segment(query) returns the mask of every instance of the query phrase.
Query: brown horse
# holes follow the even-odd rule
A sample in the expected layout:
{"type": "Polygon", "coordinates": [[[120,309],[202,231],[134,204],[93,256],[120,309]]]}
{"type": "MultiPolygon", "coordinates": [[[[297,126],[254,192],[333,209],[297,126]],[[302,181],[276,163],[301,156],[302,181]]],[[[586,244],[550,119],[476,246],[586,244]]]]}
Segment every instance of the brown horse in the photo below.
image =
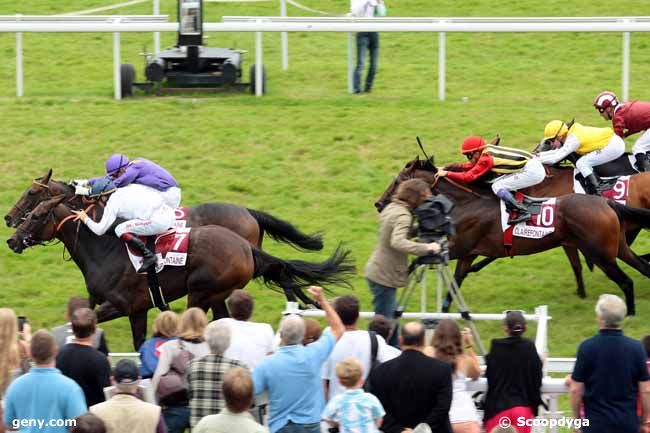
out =
{"type": "MultiPolygon", "coordinates": [[[[633,282],[620,268],[616,262],[617,257],[650,278],[650,264],[639,257],[629,248],[625,240],[624,224],[629,221],[644,227],[650,227],[650,211],[643,209],[634,209],[608,202],[600,197],[577,194],[570,194],[557,198],[555,232],[541,239],[513,238],[513,249],[517,255],[528,255],[561,246],[579,249],[589,260],[604,271],[606,275],[620,287],[625,296],[629,314],[635,314],[633,282]]],[[[500,202],[490,189],[476,185],[468,186],[435,176],[437,169],[430,160],[422,161],[416,159],[406,165],[375,205],[380,211],[388,204],[399,183],[410,178],[421,178],[431,183],[433,193],[443,193],[456,204],[451,216],[456,227],[457,235],[451,239],[451,259],[458,259],[455,275],[459,287],[471,268],[473,262],[479,255],[494,258],[507,256],[503,243],[503,236],[500,218],[500,202]]]]}
{"type": "MultiPolygon", "coordinates": [[[[322,239],[319,234],[308,235],[301,232],[291,224],[262,211],[254,210],[231,204],[217,202],[188,207],[188,226],[193,227],[213,224],[225,227],[237,233],[256,247],[261,248],[263,239],[265,233],[277,241],[285,242],[300,250],[321,250],[323,246],[322,239]]],[[[67,197],[74,197],[74,188],[63,182],[52,180],[52,169],[40,177],[36,178],[4,218],[8,227],[16,227],[26,215],[44,200],[63,194],[67,197]]]]}
{"type": "MultiPolygon", "coordinates": [[[[242,288],[252,279],[262,277],[265,284],[296,292],[309,285],[348,285],[347,278],[354,270],[354,266],[350,263],[349,252],[337,249],[331,257],[321,263],[312,263],[295,260],[283,260],[272,256],[256,248],[240,236],[224,227],[210,225],[195,228],[191,230],[187,267],[166,267],[157,275],[166,299],[173,300],[188,294],[188,307],[195,306],[220,305],[233,290],[242,288]]],[[[128,257],[123,243],[114,236],[96,236],[82,224],[66,218],[73,214],[61,195],[45,201],[38,205],[18,227],[7,243],[14,252],[20,253],[24,248],[57,238],[62,242],[83,274],[88,292],[93,299],[102,299],[106,301],[96,310],[100,322],[124,316],[130,318],[134,347],[137,349],[146,336],[146,316],[153,303],[148,295],[146,275],[136,273],[128,257]]]]}

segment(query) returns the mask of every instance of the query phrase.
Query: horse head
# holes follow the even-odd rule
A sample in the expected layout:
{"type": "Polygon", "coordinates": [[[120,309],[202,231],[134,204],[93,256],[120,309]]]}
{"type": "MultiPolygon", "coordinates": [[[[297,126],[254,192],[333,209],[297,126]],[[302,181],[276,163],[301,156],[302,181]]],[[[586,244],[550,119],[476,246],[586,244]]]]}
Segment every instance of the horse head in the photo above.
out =
{"type": "Polygon", "coordinates": [[[41,202],[61,194],[68,196],[74,195],[74,189],[64,182],[55,181],[51,179],[52,173],[52,168],[46,174],[33,180],[29,188],[24,192],[20,198],[4,218],[8,227],[17,227],[26,216],[30,212],[41,202]]]}
{"type": "Polygon", "coordinates": [[[57,206],[67,197],[62,194],[48,200],[43,201],[36,206],[19,225],[13,235],[7,241],[9,248],[16,253],[20,254],[24,249],[53,239],[56,234],[56,221],[62,217],[55,215],[57,206]]]}
{"type": "Polygon", "coordinates": [[[399,185],[406,180],[416,178],[420,178],[431,183],[433,180],[437,171],[433,161],[434,160],[433,155],[429,158],[422,160],[418,157],[408,162],[378,200],[375,203],[375,207],[380,213],[390,202],[399,185]]]}

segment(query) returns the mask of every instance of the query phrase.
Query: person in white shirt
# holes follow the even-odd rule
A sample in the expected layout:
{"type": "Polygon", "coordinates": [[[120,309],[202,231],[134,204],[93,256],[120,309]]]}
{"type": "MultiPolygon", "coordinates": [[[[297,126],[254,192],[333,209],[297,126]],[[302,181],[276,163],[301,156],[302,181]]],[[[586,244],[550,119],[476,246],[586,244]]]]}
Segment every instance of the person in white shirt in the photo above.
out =
{"type": "MultiPolygon", "coordinates": [[[[340,317],[345,327],[345,331],[342,337],[336,344],[332,352],[323,366],[321,377],[324,382],[327,400],[331,399],[337,395],[345,392],[345,389],[338,380],[336,374],[336,366],[338,362],[350,357],[357,359],[363,366],[363,376],[366,380],[372,365],[371,341],[369,331],[359,330],[357,326],[360,308],[358,299],[350,294],[335,298],[333,307],[340,317]]],[[[389,350],[387,345],[383,338],[375,334],[378,343],[377,356],[377,361],[381,363],[392,359],[398,355],[389,350]]],[[[328,328],[323,332],[329,332],[328,328]]]]}
{"type": "Polygon", "coordinates": [[[226,305],[232,318],[227,318],[219,319],[218,322],[223,322],[228,324],[231,330],[231,341],[230,345],[224,354],[225,357],[243,362],[253,371],[266,355],[273,353],[275,349],[275,345],[273,329],[269,324],[249,321],[254,308],[254,302],[252,296],[243,290],[233,290],[233,292],[226,301],[226,305]]]}
{"type": "Polygon", "coordinates": [[[98,196],[100,200],[106,200],[102,218],[98,223],[94,221],[86,215],[85,211],[75,211],[76,214],[92,232],[99,236],[104,235],[118,218],[128,220],[115,226],[115,234],[130,245],[142,252],[144,260],[142,266],[137,272],[144,272],[156,263],[156,257],[136,235],[150,236],[162,233],[174,225],[175,219],[174,210],[166,204],[158,191],[152,188],[138,184],[133,184],[117,189],[110,179],[103,178],[94,182],[91,189],[91,196],[98,196]]]}
{"type": "MultiPolygon", "coordinates": [[[[377,68],[379,49],[379,34],[376,32],[358,32],[356,35],[357,49],[357,63],[353,78],[353,87],[354,93],[361,93],[361,77],[364,67],[366,51],[368,51],[370,59],[370,63],[366,79],[364,90],[366,92],[370,92],[372,87],[377,68]]],[[[365,17],[386,16],[386,8],[383,0],[351,0],[351,15],[355,17],[365,17]]]]}

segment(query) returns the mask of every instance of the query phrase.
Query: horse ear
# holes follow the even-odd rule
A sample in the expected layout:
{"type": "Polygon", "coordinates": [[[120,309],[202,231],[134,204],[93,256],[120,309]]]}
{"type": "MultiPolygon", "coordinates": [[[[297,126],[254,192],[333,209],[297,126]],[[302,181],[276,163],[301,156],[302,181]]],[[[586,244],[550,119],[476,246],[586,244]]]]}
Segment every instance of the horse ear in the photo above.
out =
{"type": "Polygon", "coordinates": [[[48,172],[42,177],[42,182],[45,184],[47,184],[49,181],[52,175],[52,169],[50,168],[48,172]]]}
{"type": "Polygon", "coordinates": [[[48,207],[54,207],[61,203],[66,197],[65,194],[61,194],[52,198],[46,202],[48,207]]]}
{"type": "Polygon", "coordinates": [[[491,142],[492,145],[498,146],[500,142],[500,137],[498,133],[493,140],[491,142]]]}

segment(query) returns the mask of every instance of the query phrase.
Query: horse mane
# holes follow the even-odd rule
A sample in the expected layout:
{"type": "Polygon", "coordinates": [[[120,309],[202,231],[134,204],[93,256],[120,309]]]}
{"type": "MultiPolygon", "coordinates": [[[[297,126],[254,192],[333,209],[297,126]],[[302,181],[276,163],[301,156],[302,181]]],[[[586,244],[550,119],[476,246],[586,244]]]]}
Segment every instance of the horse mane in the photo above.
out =
{"type": "MultiPolygon", "coordinates": [[[[457,183],[473,191],[482,196],[487,196],[491,197],[494,196],[490,184],[482,180],[480,180],[470,184],[458,181],[454,181],[454,183],[457,183]]],[[[436,174],[438,170],[433,163],[432,160],[414,160],[415,165],[414,169],[432,172],[432,173],[436,174]]],[[[447,181],[446,183],[458,190],[461,191],[461,189],[454,186],[451,182],[447,181]]],[[[460,171],[463,169],[457,169],[448,171],[460,171]]],[[[447,179],[441,178],[445,180],[447,179]]]]}

